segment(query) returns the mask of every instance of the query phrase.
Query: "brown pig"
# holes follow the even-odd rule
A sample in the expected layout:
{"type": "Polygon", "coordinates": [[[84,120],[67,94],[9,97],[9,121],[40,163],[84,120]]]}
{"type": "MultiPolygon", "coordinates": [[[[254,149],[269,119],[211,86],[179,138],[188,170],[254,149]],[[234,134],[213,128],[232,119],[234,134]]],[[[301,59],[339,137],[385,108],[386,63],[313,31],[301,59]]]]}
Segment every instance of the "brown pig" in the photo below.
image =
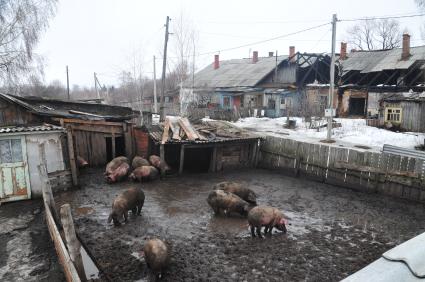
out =
{"type": "Polygon", "coordinates": [[[151,165],[155,167],[160,171],[161,175],[162,176],[163,176],[171,169],[165,161],[161,161],[161,158],[155,155],[151,155],[149,158],[149,163],[150,161],[151,165]]]}
{"type": "Polygon", "coordinates": [[[247,202],[253,205],[257,205],[256,200],[257,197],[255,193],[251,190],[249,188],[243,187],[241,183],[236,182],[232,182],[224,181],[226,182],[221,182],[213,186],[214,190],[222,190],[226,192],[232,193],[238,196],[247,202]]]}
{"type": "Polygon", "coordinates": [[[144,158],[139,156],[135,156],[133,159],[132,164],[132,168],[135,169],[142,166],[149,166],[151,165],[148,160],[144,159],[144,158]]]}
{"type": "Polygon", "coordinates": [[[220,214],[222,211],[226,216],[232,213],[236,213],[242,216],[246,216],[251,206],[245,201],[236,195],[222,190],[213,190],[208,196],[207,201],[216,214],[220,214]]]}
{"type": "Polygon", "coordinates": [[[161,278],[162,271],[166,267],[169,262],[169,251],[167,246],[162,240],[158,239],[150,239],[144,246],[143,251],[145,258],[146,263],[156,277],[157,278],[161,278]]]}
{"type": "Polygon", "coordinates": [[[142,180],[147,181],[149,181],[154,180],[158,178],[159,174],[158,170],[155,167],[151,166],[140,166],[142,167],[138,167],[135,169],[133,171],[130,175],[129,178],[135,181],[137,180],[137,181],[141,182],[142,180]]]}
{"type": "Polygon", "coordinates": [[[88,166],[88,162],[80,156],[77,156],[76,161],[77,159],[77,167],[79,168],[83,168],[88,166]]]}
{"type": "Polygon", "coordinates": [[[131,210],[134,215],[140,215],[145,199],[144,192],[140,188],[136,188],[132,187],[125,191],[114,199],[112,206],[112,210],[108,218],[108,223],[113,222],[115,226],[120,226],[120,221],[124,216],[124,221],[127,222],[128,220],[128,211],[131,210]]]}
{"type": "Polygon", "coordinates": [[[119,181],[123,179],[127,176],[130,166],[129,168],[128,159],[125,157],[121,156],[115,158],[107,164],[106,169],[104,174],[106,179],[108,183],[113,183],[119,181]]]}
{"type": "Polygon", "coordinates": [[[249,211],[248,216],[248,221],[251,231],[252,238],[256,236],[254,230],[258,236],[262,238],[261,232],[261,228],[265,225],[265,231],[264,229],[265,234],[269,233],[271,234],[273,228],[276,227],[277,229],[286,233],[287,229],[286,228],[287,221],[284,216],[282,212],[276,208],[268,206],[256,206],[249,211]]]}

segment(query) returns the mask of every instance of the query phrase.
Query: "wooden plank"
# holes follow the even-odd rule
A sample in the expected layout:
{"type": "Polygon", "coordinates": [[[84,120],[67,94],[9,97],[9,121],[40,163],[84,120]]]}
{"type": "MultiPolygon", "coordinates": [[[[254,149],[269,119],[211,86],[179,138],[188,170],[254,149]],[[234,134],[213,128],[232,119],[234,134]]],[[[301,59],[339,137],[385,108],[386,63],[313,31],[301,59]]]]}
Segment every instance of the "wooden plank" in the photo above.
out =
{"type": "Polygon", "coordinates": [[[369,166],[360,166],[352,163],[337,161],[334,166],[336,168],[343,169],[347,169],[360,172],[370,172],[380,174],[386,174],[394,176],[403,176],[415,178],[418,178],[418,173],[414,172],[407,171],[391,170],[384,171],[384,170],[380,168],[376,168],[369,166]]]}
{"type": "Polygon", "coordinates": [[[133,128],[132,124],[125,124],[124,122],[123,126],[123,130],[125,147],[125,152],[126,156],[128,159],[132,159],[134,156],[134,145],[133,140],[134,142],[133,133],[133,128]]]}
{"type": "Polygon", "coordinates": [[[191,125],[187,118],[182,118],[178,120],[181,127],[185,132],[189,140],[193,140],[200,139],[206,140],[206,138],[205,137],[201,138],[197,133],[196,131],[191,125]]]}
{"type": "Polygon", "coordinates": [[[58,121],[63,120],[64,125],[65,124],[68,123],[72,123],[73,125],[78,124],[99,125],[112,126],[122,127],[122,122],[113,122],[101,121],[91,120],[73,119],[67,119],[53,118],[53,120],[58,121]]]}
{"type": "Polygon", "coordinates": [[[65,237],[67,248],[68,246],[69,255],[74,265],[81,280],[85,281],[87,279],[85,273],[84,267],[80,251],[81,247],[81,244],[78,239],[76,235],[74,224],[71,212],[71,208],[69,204],[62,205],[60,210],[61,220],[65,237]]]}
{"type": "Polygon", "coordinates": [[[177,121],[173,119],[169,119],[169,126],[172,132],[172,136],[171,138],[175,140],[181,140],[180,133],[180,126],[177,121]]]}
{"type": "Polygon", "coordinates": [[[169,135],[170,126],[170,122],[169,118],[166,118],[164,122],[164,126],[163,133],[162,137],[161,144],[164,144],[168,141],[169,135]]]}
{"type": "Polygon", "coordinates": [[[185,145],[182,144],[180,150],[180,156],[179,171],[180,176],[183,172],[184,164],[184,157],[185,149],[185,145]]]}
{"type": "Polygon", "coordinates": [[[94,125],[80,125],[76,124],[78,125],[72,125],[73,129],[76,130],[92,132],[109,133],[122,134],[123,132],[122,126],[117,127],[115,126],[94,125]]]}
{"type": "MultiPolygon", "coordinates": [[[[115,133],[112,133],[111,141],[112,149],[112,158],[115,158],[116,156],[116,146],[115,133]]],[[[91,142],[90,143],[91,145],[91,142]]]]}
{"type": "Polygon", "coordinates": [[[68,125],[67,130],[68,150],[69,155],[69,159],[71,170],[72,175],[73,185],[76,186],[78,185],[78,181],[76,161],[75,158],[74,147],[72,131],[72,127],[68,125]]]}

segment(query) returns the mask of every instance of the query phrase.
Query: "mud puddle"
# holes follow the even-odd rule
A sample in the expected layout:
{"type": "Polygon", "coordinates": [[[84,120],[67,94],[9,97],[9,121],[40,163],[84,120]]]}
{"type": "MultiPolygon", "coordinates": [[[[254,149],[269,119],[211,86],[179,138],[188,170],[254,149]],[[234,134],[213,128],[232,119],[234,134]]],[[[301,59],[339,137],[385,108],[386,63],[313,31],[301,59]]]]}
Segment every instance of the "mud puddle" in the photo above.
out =
{"type": "Polygon", "coordinates": [[[76,225],[80,236],[104,272],[100,276],[100,280],[121,281],[153,281],[143,259],[138,256],[146,240],[157,237],[164,240],[170,245],[172,261],[164,274],[163,281],[244,281],[280,281],[284,280],[323,281],[338,281],[378,258],[381,254],[395,245],[425,231],[425,209],[422,205],[378,195],[363,194],[346,189],[284,176],[277,173],[264,170],[243,170],[226,173],[187,175],[144,184],[125,182],[109,185],[104,183],[101,170],[82,177],[82,189],[57,197],[57,202],[70,202],[76,215],[76,225]],[[224,180],[239,181],[255,191],[259,197],[258,202],[280,208],[287,216],[291,224],[286,235],[277,231],[264,239],[251,238],[245,218],[227,218],[215,216],[205,201],[214,184],[224,180]],[[128,223],[116,228],[106,223],[113,198],[126,189],[135,185],[141,185],[146,197],[141,216],[130,216],[128,223]],[[88,210],[76,212],[81,207],[92,208],[88,210]]]}

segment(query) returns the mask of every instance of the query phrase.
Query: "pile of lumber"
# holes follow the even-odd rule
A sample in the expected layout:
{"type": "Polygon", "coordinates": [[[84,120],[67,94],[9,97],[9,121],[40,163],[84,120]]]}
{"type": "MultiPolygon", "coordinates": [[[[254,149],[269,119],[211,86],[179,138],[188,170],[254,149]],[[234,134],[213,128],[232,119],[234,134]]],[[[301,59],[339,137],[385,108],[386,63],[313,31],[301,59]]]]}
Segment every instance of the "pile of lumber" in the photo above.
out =
{"type": "Polygon", "coordinates": [[[208,140],[204,135],[199,133],[192,125],[187,118],[179,117],[174,117],[168,116],[165,120],[163,126],[163,133],[161,143],[164,144],[171,140],[178,140],[176,141],[185,140],[189,140],[193,141],[198,140],[208,140]]]}
{"type": "Polygon", "coordinates": [[[252,134],[229,123],[224,121],[205,121],[201,124],[192,125],[186,117],[171,116],[167,116],[163,124],[163,131],[161,143],[164,144],[170,141],[180,141],[184,140],[195,141],[213,141],[217,139],[236,138],[241,138],[252,137],[252,134]]]}

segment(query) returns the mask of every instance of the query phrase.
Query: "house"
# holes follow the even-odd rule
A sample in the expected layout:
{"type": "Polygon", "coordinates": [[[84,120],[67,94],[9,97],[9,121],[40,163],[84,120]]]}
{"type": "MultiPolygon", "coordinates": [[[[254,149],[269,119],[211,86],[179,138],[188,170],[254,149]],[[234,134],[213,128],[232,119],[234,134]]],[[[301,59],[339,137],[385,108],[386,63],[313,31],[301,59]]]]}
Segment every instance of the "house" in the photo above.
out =
{"type": "Polygon", "coordinates": [[[402,48],[395,48],[390,50],[360,51],[352,50],[348,55],[346,52],[346,43],[341,42],[341,50],[339,60],[340,64],[339,95],[338,113],[340,117],[355,116],[377,116],[379,109],[379,101],[390,94],[400,92],[405,92],[411,89],[414,91],[423,91],[425,80],[425,46],[410,47],[410,35],[404,33],[402,43],[402,48]]]}
{"type": "MultiPolygon", "coordinates": [[[[134,153],[134,146],[133,122],[140,114],[129,108],[93,103],[47,99],[36,97],[22,97],[0,93],[0,128],[28,128],[28,132],[33,132],[32,127],[37,128],[45,123],[56,126],[60,126],[61,129],[55,127],[55,130],[62,132],[60,138],[64,138],[60,148],[64,152],[57,155],[58,160],[47,160],[48,163],[55,163],[61,158],[68,162],[71,170],[73,186],[77,184],[76,156],[80,156],[88,162],[90,166],[103,166],[115,156],[124,155],[131,158],[134,153]]],[[[48,173],[54,172],[48,169],[48,173]]],[[[54,140],[60,137],[56,136],[54,140]]]]}
{"type": "Polygon", "coordinates": [[[196,73],[192,81],[185,81],[180,95],[181,99],[181,108],[185,110],[193,108],[201,108],[225,111],[234,111],[244,115],[257,115],[261,112],[270,117],[277,117],[292,114],[298,114],[301,109],[301,99],[304,94],[306,85],[315,81],[322,83],[329,83],[329,72],[330,58],[327,54],[300,53],[295,51],[295,47],[291,46],[289,50],[289,55],[276,56],[270,51],[268,57],[259,57],[257,51],[253,52],[252,58],[219,61],[219,55],[215,55],[213,64],[196,73]]]}
{"type": "Polygon", "coordinates": [[[407,93],[399,93],[383,98],[383,109],[380,118],[381,122],[388,127],[394,127],[402,130],[416,132],[425,132],[425,92],[419,93],[409,92],[407,93]]]}

